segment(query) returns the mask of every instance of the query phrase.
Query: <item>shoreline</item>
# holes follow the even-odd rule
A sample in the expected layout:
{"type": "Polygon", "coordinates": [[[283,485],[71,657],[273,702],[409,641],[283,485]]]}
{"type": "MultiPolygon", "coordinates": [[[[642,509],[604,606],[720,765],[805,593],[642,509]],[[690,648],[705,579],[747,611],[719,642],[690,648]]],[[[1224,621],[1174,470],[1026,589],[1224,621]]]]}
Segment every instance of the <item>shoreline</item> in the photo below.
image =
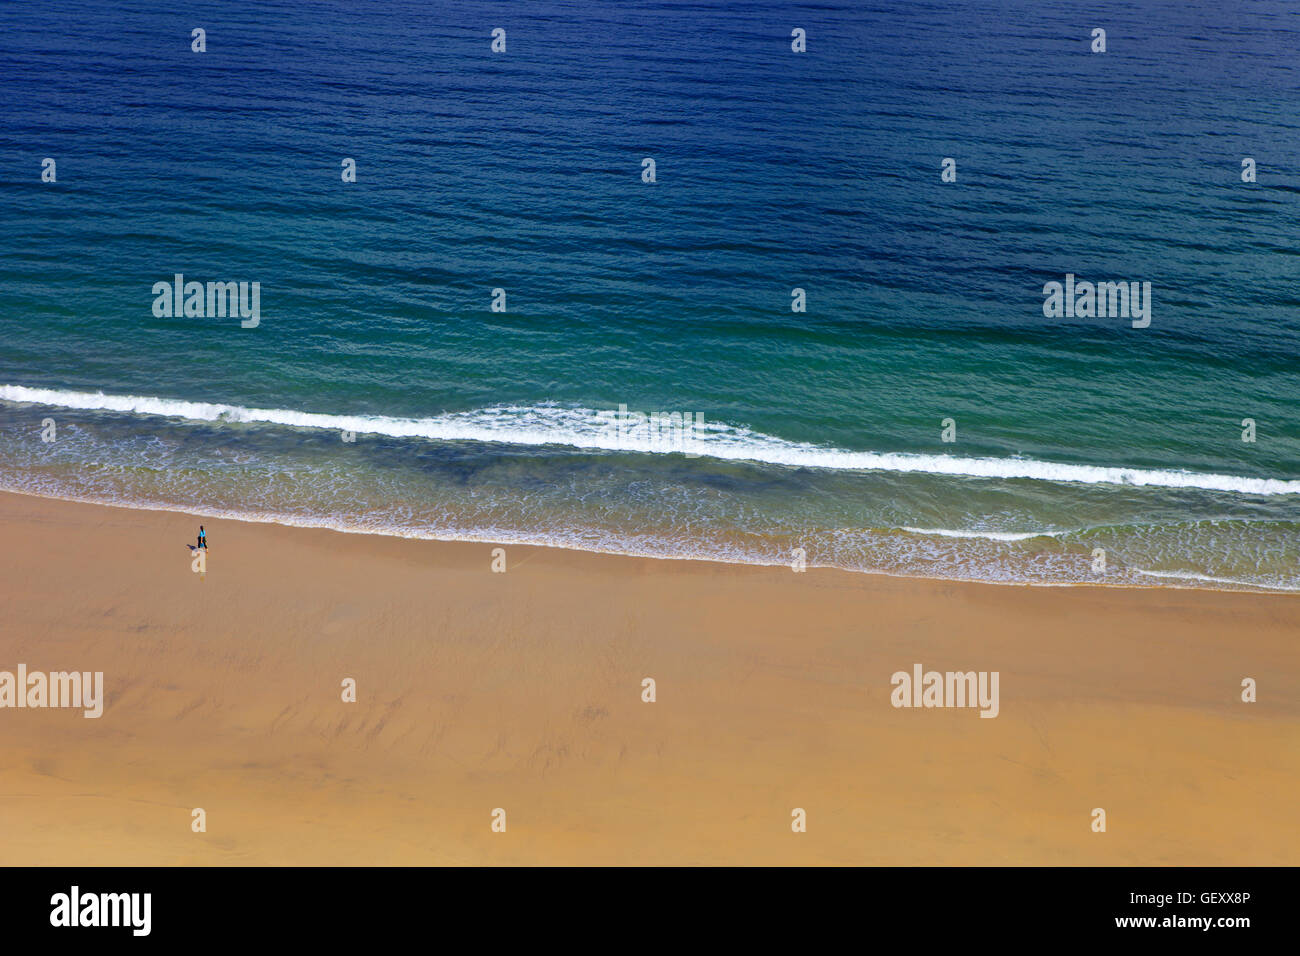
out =
{"type": "Polygon", "coordinates": [[[0,492],[1,670],[104,672],[104,713],[97,719],[58,709],[0,709],[0,851],[10,863],[42,865],[692,865],[1294,865],[1300,861],[1300,828],[1291,799],[1300,782],[1300,603],[1283,596],[1178,588],[1026,587],[648,558],[506,544],[507,572],[492,572],[492,547],[203,518],[212,544],[204,574],[191,572],[192,517],[0,492]],[[1000,673],[999,716],[983,720],[973,708],[894,708],[890,675],[914,667],[1000,673]],[[1258,702],[1239,701],[1243,676],[1258,680],[1258,702]],[[807,833],[791,832],[792,809],[807,810],[807,833]],[[1106,810],[1108,831],[1092,833],[1090,812],[1106,810]],[[494,808],[508,811],[507,832],[490,830],[494,808]],[[356,703],[340,699],[343,679],[356,680],[356,703]],[[191,831],[193,809],[205,809],[206,832],[191,831]],[[656,680],[657,700],[642,701],[644,678],[656,680]]]}
{"type": "MultiPolygon", "coordinates": [[[[208,520],[218,520],[400,540],[548,549],[565,552],[642,560],[709,563],[741,568],[789,569],[789,565],[739,561],[702,555],[684,556],[572,547],[564,544],[530,541],[511,542],[493,538],[449,537],[410,534],[291,521],[288,516],[260,517],[245,513],[234,514],[221,511],[206,511],[44,494],[0,487],[0,495],[15,495],[108,508],[164,514],[176,514],[208,520]]],[[[941,583],[945,582],[1003,587],[1056,588],[1092,588],[1122,590],[1177,590],[1266,595],[1300,595],[1300,589],[1241,583],[1228,587],[1215,587],[1204,584],[1155,583],[1143,584],[1125,581],[1013,581],[981,578],[939,577],[917,574],[904,574],[878,570],[857,570],[829,565],[808,564],[808,570],[941,583]]],[[[1143,574],[1170,582],[1200,580],[1196,578],[1139,571],[1143,574]]]]}

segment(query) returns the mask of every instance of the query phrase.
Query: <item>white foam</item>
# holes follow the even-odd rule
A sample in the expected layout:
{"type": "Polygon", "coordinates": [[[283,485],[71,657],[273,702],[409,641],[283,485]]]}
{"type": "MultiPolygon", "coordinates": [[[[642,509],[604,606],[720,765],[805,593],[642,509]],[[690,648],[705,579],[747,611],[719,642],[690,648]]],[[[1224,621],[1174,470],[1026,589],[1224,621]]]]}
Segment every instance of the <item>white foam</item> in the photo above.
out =
{"type": "Polygon", "coordinates": [[[126,396],[6,385],[0,387],[0,400],[82,409],[97,409],[208,422],[257,423],[447,441],[475,441],[537,446],[551,445],[593,450],[621,450],[660,454],[678,452],[710,458],[833,470],[932,474],[958,477],[1198,489],[1269,496],[1300,493],[1300,480],[1249,477],[1185,471],[1056,463],[1023,458],[986,458],[848,450],[790,441],[737,426],[712,422],[700,424],[680,443],[656,439],[655,435],[619,434],[605,412],[545,404],[537,406],[501,406],[418,419],[359,415],[341,415],[194,402],[144,396],[126,396]]]}
{"type": "Polygon", "coordinates": [[[1055,531],[1009,532],[939,529],[927,529],[903,526],[902,530],[910,533],[953,538],[974,539],[980,539],[1004,542],[1013,542],[1027,540],[1040,537],[1056,537],[1065,532],[1055,531]]]}
{"type": "Polygon", "coordinates": [[[1209,576],[1195,572],[1179,572],[1146,570],[1139,568],[1132,568],[1134,572],[1141,575],[1163,579],[1196,581],[1200,582],[1232,585],[1245,588],[1256,588],[1286,591],[1300,591],[1296,586],[1271,584],[1258,581],[1250,581],[1238,579],[1209,576]]]}

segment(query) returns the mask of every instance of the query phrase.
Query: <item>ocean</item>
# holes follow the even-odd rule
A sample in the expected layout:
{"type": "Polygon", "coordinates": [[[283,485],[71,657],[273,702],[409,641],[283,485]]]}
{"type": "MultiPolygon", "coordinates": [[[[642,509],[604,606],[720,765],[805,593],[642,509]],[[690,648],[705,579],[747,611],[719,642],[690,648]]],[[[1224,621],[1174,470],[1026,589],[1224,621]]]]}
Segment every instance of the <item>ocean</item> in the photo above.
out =
{"type": "Polygon", "coordinates": [[[192,3],[181,13],[143,2],[0,5],[0,490],[416,538],[535,543],[606,552],[1016,583],[1300,589],[1300,257],[1300,11],[1291,2],[629,3],[192,3]],[[1048,283],[1123,282],[1147,316],[1046,309],[1048,283]],[[256,315],[208,309],[208,282],[257,291],[256,315]]]}

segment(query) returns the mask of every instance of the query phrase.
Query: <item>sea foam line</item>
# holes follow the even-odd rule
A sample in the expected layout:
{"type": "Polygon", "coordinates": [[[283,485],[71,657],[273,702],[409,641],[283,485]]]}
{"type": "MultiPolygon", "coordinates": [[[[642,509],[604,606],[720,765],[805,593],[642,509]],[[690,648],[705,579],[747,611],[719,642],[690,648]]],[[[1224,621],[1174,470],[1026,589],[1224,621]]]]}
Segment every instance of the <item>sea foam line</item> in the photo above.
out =
{"type": "Polygon", "coordinates": [[[1057,537],[1067,532],[1057,531],[1009,532],[940,529],[927,529],[904,526],[901,530],[915,534],[964,539],[978,539],[1002,542],[1017,542],[1042,537],[1057,537]]]}
{"type": "Polygon", "coordinates": [[[612,428],[608,413],[550,405],[494,407],[417,419],[359,415],[340,415],[195,402],[144,396],[129,396],[0,385],[0,400],[91,410],[104,410],[208,422],[258,423],[448,441],[471,441],[535,446],[556,445],[581,449],[665,453],[673,451],[710,458],[842,471],[878,471],[992,479],[1023,479],[1053,482],[1184,488],[1262,495],[1300,494],[1300,480],[1249,477],[1185,471],[1056,463],[1022,458],[987,458],[846,450],[791,441],[753,431],[745,427],[705,422],[695,426],[683,443],[670,449],[653,436],[642,436],[612,428]]]}
{"type": "Polygon", "coordinates": [[[1210,576],[1196,572],[1184,572],[1148,570],[1134,567],[1133,571],[1141,575],[1163,579],[1196,581],[1210,583],[1227,584],[1250,588],[1286,591],[1300,591],[1297,587],[1289,585],[1275,584],[1232,578],[1210,576]]]}

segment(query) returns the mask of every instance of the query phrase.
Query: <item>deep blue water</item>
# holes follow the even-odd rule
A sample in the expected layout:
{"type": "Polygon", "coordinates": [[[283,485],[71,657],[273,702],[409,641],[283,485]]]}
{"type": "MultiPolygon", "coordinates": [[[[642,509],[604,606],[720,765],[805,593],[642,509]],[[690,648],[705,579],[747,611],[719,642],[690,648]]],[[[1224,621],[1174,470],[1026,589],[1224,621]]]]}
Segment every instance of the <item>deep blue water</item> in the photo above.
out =
{"type": "Polygon", "coordinates": [[[431,537],[542,541],[605,550],[783,563],[800,547],[812,565],[984,579],[1300,587],[1300,430],[1295,417],[1300,339],[1300,10],[1286,2],[896,4],[700,3],[197,3],[178,13],[145,3],[5,3],[0,16],[0,488],[431,537]],[[1119,317],[1046,318],[1043,286],[1066,277],[1151,283],[1149,328],[1119,317]],[[227,316],[155,315],[153,286],[182,272],[189,281],[260,283],[258,326],[227,316]],[[620,408],[705,421],[688,446],[617,431],[599,414],[620,408]],[[1107,52],[1090,52],[1093,28],[1107,30],[1107,52]],[[192,28],[206,29],[206,53],[191,51],[192,28]],[[956,160],[957,181],[940,181],[943,158],[956,160]],[[807,52],[791,51],[793,28],[806,30],[807,52]],[[1256,160],[1257,182],[1242,182],[1243,158],[1256,160]],[[356,160],[356,182],[341,180],[342,159],[356,160]],[[44,158],[56,160],[56,182],[41,181],[44,158]],[[805,290],[807,312],[791,311],[794,288],[805,290]],[[644,158],[656,160],[656,182],[642,182],[644,158]]]}

